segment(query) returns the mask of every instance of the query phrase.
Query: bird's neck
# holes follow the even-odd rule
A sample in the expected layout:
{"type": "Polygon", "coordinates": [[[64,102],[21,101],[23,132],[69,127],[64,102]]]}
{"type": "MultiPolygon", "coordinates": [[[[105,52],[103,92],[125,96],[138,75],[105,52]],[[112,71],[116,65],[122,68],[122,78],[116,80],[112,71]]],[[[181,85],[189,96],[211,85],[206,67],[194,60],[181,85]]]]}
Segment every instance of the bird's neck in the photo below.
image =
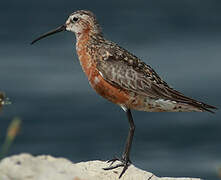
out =
{"type": "Polygon", "coordinates": [[[76,44],[76,48],[77,52],[85,48],[87,47],[85,47],[88,42],[90,37],[88,33],[79,33],[77,34],[76,35],[76,41],[77,39],[76,44]]]}
{"type": "Polygon", "coordinates": [[[93,31],[87,30],[89,31],[83,31],[85,32],[76,34],[76,38],[77,42],[76,41],[76,46],[77,54],[79,51],[86,50],[88,48],[90,48],[97,44],[98,44],[104,40],[102,33],[96,33],[93,31]]]}
{"type": "Polygon", "coordinates": [[[96,67],[96,46],[99,42],[99,39],[103,38],[102,35],[98,34],[88,33],[82,33],[77,36],[76,49],[80,63],[82,67],[84,72],[85,72],[89,79],[90,81],[91,75],[96,70],[95,66],[96,67]]]}

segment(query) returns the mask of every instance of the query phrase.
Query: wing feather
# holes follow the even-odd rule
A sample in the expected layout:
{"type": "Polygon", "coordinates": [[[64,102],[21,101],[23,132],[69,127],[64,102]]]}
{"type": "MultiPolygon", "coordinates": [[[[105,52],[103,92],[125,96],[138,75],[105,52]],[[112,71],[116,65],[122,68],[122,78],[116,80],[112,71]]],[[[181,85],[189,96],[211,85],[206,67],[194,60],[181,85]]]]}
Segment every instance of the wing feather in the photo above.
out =
{"type": "Polygon", "coordinates": [[[105,80],[110,83],[122,89],[127,90],[130,92],[133,92],[139,95],[146,96],[157,99],[162,99],[174,101],[188,104],[196,107],[202,110],[207,110],[205,111],[213,112],[208,109],[217,109],[216,107],[197,101],[191,98],[185,96],[181,93],[169,87],[167,83],[162,80],[159,76],[152,68],[141,61],[136,57],[127,51],[123,49],[120,53],[106,50],[106,56],[100,56],[105,58],[101,59],[97,62],[97,68],[100,72],[105,80]]]}

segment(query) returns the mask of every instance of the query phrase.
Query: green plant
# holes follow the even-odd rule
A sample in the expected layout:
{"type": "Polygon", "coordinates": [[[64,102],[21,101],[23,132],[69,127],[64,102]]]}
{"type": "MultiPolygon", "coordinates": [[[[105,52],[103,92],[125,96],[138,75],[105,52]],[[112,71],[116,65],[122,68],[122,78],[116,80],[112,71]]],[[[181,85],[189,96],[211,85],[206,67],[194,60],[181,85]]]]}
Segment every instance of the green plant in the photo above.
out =
{"type": "Polygon", "coordinates": [[[221,167],[219,167],[218,172],[218,176],[221,180],[221,167]]]}
{"type": "Polygon", "coordinates": [[[10,124],[8,128],[5,140],[2,146],[2,149],[0,155],[0,159],[1,159],[6,156],[7,152],[8,154],[9,149],[11,146],[20,129],[21,125],[21,120],[18,118],[14,118],[10,124]]]}

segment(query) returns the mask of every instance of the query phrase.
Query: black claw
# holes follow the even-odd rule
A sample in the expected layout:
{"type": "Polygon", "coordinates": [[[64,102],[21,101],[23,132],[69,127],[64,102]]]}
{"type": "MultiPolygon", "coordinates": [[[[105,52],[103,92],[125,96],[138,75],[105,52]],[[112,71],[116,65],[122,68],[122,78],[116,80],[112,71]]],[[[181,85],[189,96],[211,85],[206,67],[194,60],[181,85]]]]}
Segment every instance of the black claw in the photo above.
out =
{"type": "Polygon", "coordinates": [[[123,167],[123,169],[119,177],[119,180],[126,171],[131,163],[131,162],[130,160],[126,158],[127,159],[123,158],[120,159],[116,157],[106,162],[111,163],[109,167],[105,168],[102,169],[107,170],[111,170],[119,167],[123,167]],[[121,163],[114,166],[112,166],[115,161],[121,161],[121,163]]]}
{"type": "Polygon", "coordinates": [[[128,166],[131,164],[125,164],[123,169],[119,177],[119,180],[121,178],[124,173],[125,173],[128,168],[128,166]]]}
{"type": "Polygon", "coordinates": [[[116,156],[114,156],[114,158],[110,160],[107,161],[107,163],[112,163],[108,166],[112,166],[114,162],[119,161],[123,162],[122,161],[122,159],[116,156]]]}
{"type": "Polygon", "coordinates": [[[124,164],[122,163],[120,164],[118,164],[114,166],[106,167],[108,168],[102,168],[105,170],[110,170],[120,167],[124,166],[124,164]]]}

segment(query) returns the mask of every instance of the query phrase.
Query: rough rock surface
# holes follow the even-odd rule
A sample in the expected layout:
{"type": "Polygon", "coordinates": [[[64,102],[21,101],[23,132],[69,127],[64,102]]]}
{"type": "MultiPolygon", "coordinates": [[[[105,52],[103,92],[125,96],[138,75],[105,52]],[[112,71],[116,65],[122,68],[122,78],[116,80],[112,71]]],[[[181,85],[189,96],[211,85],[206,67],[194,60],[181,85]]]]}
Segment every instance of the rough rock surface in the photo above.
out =
{"type": "MultiPolygon", "coordinates": [[[[122,168],[117,169],[109,171],[105,171],[101,168],[107,167],[107,163],[102,161],[94,161],[75,163],[63,158],[56,158],[49,156],[44,155],[35,157],[29,154],[22,154],[13,156],[3,159],[0,163],[0,180],[117,180],[120,172],[121,172],[122,168]]],[[[135,166],[131,165],[126,172],[122,177],[121,180],[201,180],[196,178],[170,178],[166,177],[160,178],[156,176],[149,172],[144,171],[135,167],[135,166]]]]}

